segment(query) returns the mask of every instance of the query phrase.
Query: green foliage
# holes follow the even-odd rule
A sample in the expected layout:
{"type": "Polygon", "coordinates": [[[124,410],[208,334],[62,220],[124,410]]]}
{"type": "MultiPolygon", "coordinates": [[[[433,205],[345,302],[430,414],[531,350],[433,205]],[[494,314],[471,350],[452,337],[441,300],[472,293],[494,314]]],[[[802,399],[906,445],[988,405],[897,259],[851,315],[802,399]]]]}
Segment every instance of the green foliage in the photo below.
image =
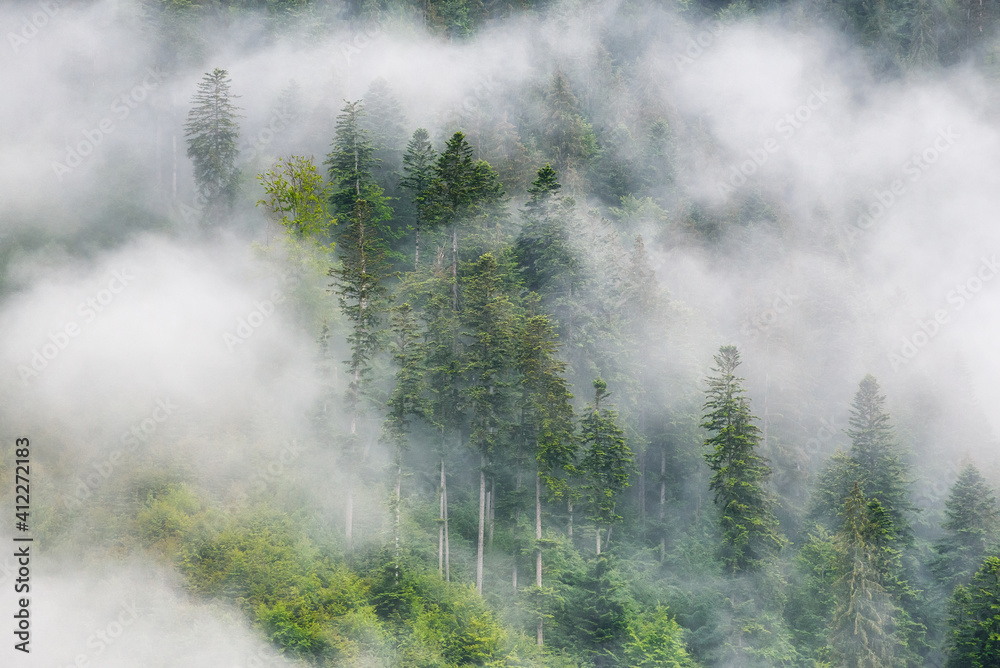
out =
{"type": "Polygon", "coordinates": [[[715,434],[705,440],[705,445],[713,449],[705,457],[713,474],[709,486],[715,494],[715,502],[720,508],[720,524],[723,534],[723,542],[720,552],[725,567],[732,572],[758,569],[781,548],[784,542],[778,531],[778,523],[771,510],[772,501],[764,485],[771,472],[766,460],[758,452],[760,430],[752,423],[756,418],[752,415],[741,379],[735,376],[735,371],[741,362],[738,350],[733,346],[723,346],[715,357],[717,375],[709,378],[703,428],[715,434]]]}
{"type": "Polygon", "coordinates": [[[234,103],[235,96],[230,91],[231,81],[226,70],[217,68],[204,75],[192,100],[192,107],[188,114],[185,129],[187,140],[187,156],[193,160],[195,179],[198,191],[204,200],[207,216],[218,216],[228,211],[235,199],[239,175],[236,163],[239,153],[238,143],[240,132],[239,124],[240,110],[234,103]]]}
{"type": "Polygon", "coordinates": [[[951,600],[949,624],[951,631],[947,668],[994,668],[1000,665],[1000,557],[993,555],[986,558],[968,585],[957,585],[951,600]]]}
{"type": "Polygon", "coordinates": [[[279,159],[275,166],[257,176],[268,198],[259,200],[257,204],[266,206],[278,218],[278,222],[295,237],[319,240],[327,237],[330,227],[335,221],[329,211],[329,195],[328,188],[311,158],[293,155],[286,159],[279,159]]]}
{"type": "Polygon", "coordinates": [[[1000,514],[995,493],[983,478],[974,464],[969,463],[960,473],[945,503],[945,521],[941,524],[947,535],[933,546],[938,555],[931,563],[931,569],[952,590],[956,584],[967,584],[981,563],[989,548],[997,540],[997,532],[1000,527],[1000,514]]]}
{"type": "Polygon", "coordinates": [[[683,631],[674,619],[669,616],[666,607],[659,605],[652,609],[644,611],[632,618],[628,625],[628,639],[623,648],[624,659],[630,668],[692,668],[697,665],[689,656],[683,644],[683,631]]]}

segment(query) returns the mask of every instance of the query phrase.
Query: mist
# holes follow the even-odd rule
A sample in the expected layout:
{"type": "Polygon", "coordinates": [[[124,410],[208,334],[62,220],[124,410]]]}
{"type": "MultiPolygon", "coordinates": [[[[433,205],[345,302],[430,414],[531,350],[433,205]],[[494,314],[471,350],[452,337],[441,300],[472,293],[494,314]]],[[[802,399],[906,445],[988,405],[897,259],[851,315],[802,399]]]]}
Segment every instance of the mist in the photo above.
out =
{"type": "MultiPolygon", "coordinates": [[[[668,127],[663,170],[649,174],[631,206],[581,170],[558,175],[580,221],[576,243],[589,273],[625,258],[640,234],[674,324],[635,351],[640,364],[660,369],[665,412],[692,410],[720,345],[736,344],[783,506],[778,516],[792,534],[806,529],[795,505],[809,501],[809,485],[836,449],[849,450],[848,412],[860,378],[875,375],[911,464],[919,535],[935,537],[945,498],[965,462],[974,461],[995,488],[1000,482],[997,446],[1000,358],[1000,225],[1000,155],[995,74],[975,55],[890,75],[874,72],[867,50],[833,24],[800,17],[809,6],[700,14],[672,3],[562,2],[486,22],[469,38],[445,38],[416,21],[416,10],[387,10],[362,21],[331,2],[297,13],[208,12],[197,22],[164,23],[159,3],[116,0],[6,3],[0,8],[0,423],[4,509],[14,508],[14,440],[31,438],[33,483],[32,654],[2,649],[8,666],[283,666],[306,660],[279,653],[232,602],[198,594],[172,561],[170,541],[150,546],[128,518],[162,490],[179,484],[195,491],[191,517],[222,513],[218,525],[197,529],[218,537],[234,517],[261,512],[264,494],[322,549],[343,556],[328,536],[343,533],[343,486],[362,469],[322,426],[350,420],[339,400],[347,387],[348,331],[321,258],[286,250],[255,176],[291,154],[325,159],[343,102],[363,98],[376,78],[387,81],[405,116],[406,136],[423,126],[437,149],[458,129],[490,164],[505,152],[489,144],[501,118],[522,130],[547,127],[546,92],[557,75],[565,76],[607,155],[633,160],[648,138],[630,133],[658,118],[668,127]],[[198,81],[215,67],[227,70],[241,115],[239,199],[227,226],[206,230],[183,128],[198,81]],[[319,334],[329,324],[331,353],[324,353],[319,334]],[[121,639],[93,640],[119,625],[121,639]]],[[[366,444],[367,469],[380,473],[356,485],[357,544],[377,551],[390,534],[393,449],[375,436],[366,444]]],[[[417,427],[409,456],[408,495],[433,497],[437,486],[432,428],[417,427]]],[[[525,138],[526,178],[505,183],[515,227],[535,171],[557,157],[525,138]]],[[[706,493],[698,440],[687,436],[677,509],[706,493]]],[[[430,512],[411,501],[410,537],[437,541],[430,512]]],[[[474,506],[478,472],[454,470],[457,502],[474,506]]],[[[454,538],[453,581],[473,567],[476,547],[454,538]]],[[[345,651],[334,665],[395,665],[383,654],[345,651]]],[[[593,396],[584,368],[575,368],[572,388],[578,410],[593,396]]],[[[510,564],[497,558],[487,584],[508,581],[510,564]]],[[[16,602],[7,573],[0,599],[6,615],[16,602]]],[[[377,370],[387,396],[390,360],[377,370]]],[[[453,521],[476,522],[473,509],[453,521]]],[[[10,546],[12,519],[0,533],[10,546]]]]}

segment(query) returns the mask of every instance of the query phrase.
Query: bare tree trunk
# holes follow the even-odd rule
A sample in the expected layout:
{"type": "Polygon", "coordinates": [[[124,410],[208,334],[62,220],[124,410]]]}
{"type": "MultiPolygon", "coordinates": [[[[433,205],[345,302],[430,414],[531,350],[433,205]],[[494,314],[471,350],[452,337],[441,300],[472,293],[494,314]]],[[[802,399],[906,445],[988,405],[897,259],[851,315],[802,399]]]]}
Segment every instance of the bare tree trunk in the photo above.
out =
{"type": "Polygon", "coordinates": [[[488,519],[488,533],[487,548],[491,548],[494,535],[495,517],[495,507],[496,503],[495,498],[495,480],[491,481],[490,490],[487,496],[487,503],[488,509],[487,513],[488,519]]]}
{"type": "Polygon", "coordinates": [[[420,237],[420,229],[418,224],[415,230],[415,255],[414,270],[416,271],[419,266],[420,237]]]}
{"type": "Polygon", "coordinates": [[[660,541],[660,561],[662,564],[665,559],[665,529],[664,525],[665,517],[666,485],[665,473],[666,467],[666,444],[661,449],[660,474],[659,515],[658,513],[661,534],[660,541]]]}
{"type": "Polygon", "coordinates": [[[640,525],[645,529],[646,523],[646,452],[644,451],[639,456],[640,469],[639,474],[638,488],[639,500],[640,525]]]}
{"type": "MultiPolygon", "coordinates": [[[[443,488],[444,524],[445,578],[446,582],[450,582],[450,556],[449,533],[448,501],[447,492],[446,477],[442,474],[443,488]]],[[[442,458],[442,471],[444,467],[444,463],[442,458]]]]}
{"type": "Polygon", "coordinates": [[[352,551],[353,543],[353,483],[348,481],[346,510],[345,517],[345,531],[346,549],[349,554],[352,551]]]}
{"type": "Polygon", "coordinates": [[[569,517],[567,533],[568,538],[572,541],[573,537],[573,504],[571,499],[568,499],[567,501],[569,517]]]}
{"type": "Polygon", "coordinates": [[[395,550],[395,564],[394,581],[398,583],[401,554],[401,539],[400,535],[401,517],[401,462],[397,461],[397,471],[395,491],[395,509],[394,528],[395,550]]]}
{"type": "MultiPolygon", "coordinates": [[[[541,511],[541,482],[540,475],[536,472],[535,524],[536,550],[536,585],[540,590],[542,586],[542,551],[541,544],[542,534],[541,511]]],[[[539,647],[543,646],[543,619],[539,613],[536,632],[537,636],[537,644],[539,647]]]]}
{"type": "Polygon", "coordinates": [[[598,557],[601,553],[601,529],[599,525],[595,525],[596,545],[596,554],[598,557]]]}
{"type": "Polygon", "coordinates": [[[457,311],[458,290],[457,275],[457,253],[458,249],[457,236],[457,226],[453,224],[453,236],[452,241],[453,261],[452,265],[453,281],[453,285],[452,289],[453,293],[453,310],[457,311]]]}
{"type": "Polygon", "coordinates": [[[483,586],[483,562],[484,540],[485,513],[486,499],[485,468],[485,455],[481,455],[480,482],[478,529],[477,552],[476,583],[477,592],[482,596],[483,586]]]}
{"type": "Polygon", "coordinates": [[[443,578],[444,572],[444,547],[445,525],[445,467],[443,456],[440,463],[439,503],[439,533],[438,550],[439,576],[443,578]]]}

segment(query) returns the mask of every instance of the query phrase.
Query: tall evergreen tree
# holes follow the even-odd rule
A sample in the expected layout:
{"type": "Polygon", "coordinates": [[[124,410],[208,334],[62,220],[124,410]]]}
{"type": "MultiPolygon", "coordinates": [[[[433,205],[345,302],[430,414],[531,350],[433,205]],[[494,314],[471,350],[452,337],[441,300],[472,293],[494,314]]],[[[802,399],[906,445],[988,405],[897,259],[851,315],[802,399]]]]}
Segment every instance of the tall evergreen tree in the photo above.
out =
{"type": "Polygon", "coordinates": [[[607,383],[599,377],[593,381],[595,397],[580,425],[581,432],[580,437],[584,452],[579,468],[585,479],[585,486],[591,518],[595,525],[596,543],[596,554],[600,555],[602,551],[602,529],[607,528],[607,543],[610,541],[613,526],[623,518],[616,513],[619,494],[630,485],[630,476],[634,468],[633,454],[626,441],[624,433],[618,424],[618,416],[616,411],[600,406],[610,395],[607,391],[607,383]]]}
{"type": "Polygon", "coordinates": [[[951,635],[949,643],[947,668],[1000,668],[1000,557],[992,555],[986,558],[968,585],[958,585],[953,594],[950,606],[950,621],[951,635]]]}
{"type": "Polygon", "coordinates": [[[378,77],[371,82],[364,96],[365,115],[361,119],[362,127],[369,132],[372,141],[374,162],[372,170],[374,179],[384,190],[393,194],[398,185],[402,154],[406,140],[406,121],[402,106],[395,97],[389,84],[384,78],[378,77]]]}
{"type": "Polygon", "coordinates": [[[436,157],[436,153],[430,141],[429,133],[424,128],[417,128],[407,146],[401,162],[403,175],[399,185],[410,192],[411,201],[414,208],[413,223],[415,234],[414,268],[419,268],[420,256],[421,229],[424,222],[424,213],[423,208],[430,185],[434,177],[434,164],[436,157]]]}
{"type": "Polygon", "coordinates": [[[333,187],[330,201],[336,214],[342,216],[351,214],[356,201],[364,199],[372,220],[387,220],[391,215],[380,187],[374,182],[373,171],[377,164],[374,145],[369,132],[361,125],[365,114],[363,102],[346,102],[337,119],[335,135],[330,152],[325,162],[329,170],[329,180],[333,187]]]}
{"type": "Polygon", "coordinates": [[[563,199],[559,195],[561,187],[556,172],[550,165],[546,165],[538,170],[536,179],[528,189],[529,198],[522,216],[523,225],[515,243],[515,249],[527,288],[540,294],[547,305],[551,305],[553,300],[571,295],[575,284],[579,281],[580,264],[570,246],[569,231],[566,218],[567,214],[563,199]]]}
{"type": "MultiPolygon", "coordinates": [[[[379,233],[376,215],[365,199],[356,200],[338,239],[339,266],[330,269],[340,306],[350,325],[350,332],[347,339],[351,349],[351,357],[347,362],[349,373],[347,406],[350,417],[349,429],[344,450],[345,461],[364,464],[372,435],[363,433],[362,424],[371,409],[366,404],[372,360],[383,346],[383,324],[389,293],[384,281],[388,270],[386,255],[386,242],[379,233]]],[[[348,550],[353,546],[353,484],[349,479],[347,485],[347,502],[345,524],[345,534],[348,550]]]]}
{"type": "Polygon", "coordinates": [[[951,589],[958,584],[967,584],[986,555],[989,547],[997,541],[1000,524],[1000,511],[995,493],[983,478],[975,464],[969,463],[960,473],[945,503],[945,521],[941,524],[947,535],[935,544],[934,548],[938,555],[931,563],[931,569],[951,589]]]}
{"type": "Polygon", "coordinates": [[[903,546],[909,545],[913,538],[909,515],[914,508],[909,499],[909,470],[896,443],[894,431],[884,406],[886,397],[881,392],[876,379],[869,374],[862,379],[852,405],[847,433],[853,444],[847,456],[837,455],[818,477],[816,489],[815,514],[825,518],[835,529],[839,521],[835,514],[857,481],[864,494],[867,498],[877,498],[892,518],[894,530],[903,546]]]}
{"type": "Polygon", "coordinates": [[[733,572],[757,569],[781,548],[784,542],[779,532],[778,523],[771,509],[773,502],[764,485],[770,474],[768,463],[758,452],[760,431],[755,424],[741,379],[734,374],[741,361],[736,346],[723,346],[715,357],[716,366],[713,370],[717,375],[710,377],[702,428],[715,433],[704,441],[713,450],[704,455],[712,472],[710,488],[715,494],[715,502],[720,508],[720,523],[724,540],[719,554],[727,569],[733,572]]]}
{"type": "Polygon", "coordinates": [[[509,260],[487,252],[472,264],[463,280],[464,305],[461,315],[468,341],[465,351],[463,367],[467,379],[466,396],[471,409],[470,444],[480,456],[480,494],[476,576],[476,590],[482,594],[487,470],[495,458],[505,455],[504,448],[510,441],[512,433],[517,346],[516,333],[519,329],[520,312],[515,300],[516,292],[509,260]]]}
{"type": "MultiPolygon", "coordinates": [[[[535,586],[541,591],[543,562],[542,545],[542,484],[554,498],[563,498],[568,491],[565,474],[573,474],[577,445],[574,436],[574,417],[570,394],[565,376],[565,363],[556,358],[556,334],[547,315],[532,315],[525,320],[518,346],[518,364],[521,376],[523,415],[528,437],[534,442],[536,464],[535,487],[535,537],[536,543],[535,586]]],[[[537,620],[536,639],[538,646],[543,645],[543,615],[539,612],[537,620]]]]}
{"type": "Polygon", "coordinates": [[[895,533],[891,525],[891,518],[877,499],[866,500],[859,484],[855,484],[843,505],[843,521],[836,537],[836,580],[834,587],[837,602],[831,629],[831,642],[839,660],[837,664],[849,668],[893,668],[898,666],[903,643],[897,630],[897,619],[902,613],[884,583],[891,566],[890,562],[899,556],[891,547],[895,533]]]}
{"type": "Polygon", "coordinates": [[[236,163],[239,153],[238,143],[240,132],[239,124],[240,108],[233,102],[238,96],[233,95],[230,88],[231,81],[226,70],[217,68],[204,75],[192,100],[192,107],[188,114],[185,129],[187,140],[187,156],[193,160],[196,185],[205,206],[205,212],[210,217],[217,217],[225,214],[233,205],[238,186],[239,172],[236,163]]]}

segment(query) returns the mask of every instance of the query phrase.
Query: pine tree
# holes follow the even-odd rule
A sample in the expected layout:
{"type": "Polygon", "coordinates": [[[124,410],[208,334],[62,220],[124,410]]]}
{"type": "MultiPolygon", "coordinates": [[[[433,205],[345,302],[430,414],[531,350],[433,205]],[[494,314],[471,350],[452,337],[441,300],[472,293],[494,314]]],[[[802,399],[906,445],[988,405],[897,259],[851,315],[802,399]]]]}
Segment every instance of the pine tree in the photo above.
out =
{"type": "Polygon", "coordinates": [[[634,468],[633,454],[626,442],[623,430],[619,427],[617,412],[601,407],[601,402],[608,398],[607,383],[598,377],[594,381],[595,397],[581,423],[581,442],[585,450],[579,467],[585,478],[585,487],[592,520],[595,524],[596,552],[600,556],[602,549],[601,531],[607,526],[608,537],[606,543],[610,541],[613,526],[622,519],[616,512],[619,493],[630,486],[630,476],[634,468]]]}
{"type": "Polygon", "coordinates": [[[570,246],[567,212],[559,192],[561,188],[556,171],[547,164],[537,171],[537,178],[528,189],[529,198],[522,216],[523,225],[515,243],[515,249],[524,277],[526,287],[542,296],[546,304],[551,305],[553,300],[572,295],[573,285],[579,281],[580,265],[570,246]]]}
{"type": "Polygon", "coordinates": [[[950,603],[950,636],[947,668],[1000,668],[1000,557],[992,555],[986,558],[968,585],[957,585],[950,603]]]}
{"type": "Polygon", "coordinates": [[[957,584],[967,584],[981,563],[990,546],[995,543],[1000,525],[1000,512],[994,492],[982,477],[976,465],[970,462],[960,473],[945,503],[945,520],[941,527],[948,533],[933,546],[938,555],[931,563],[931,568],[950,590],[957,584]]]}
{"type": "Polygon", "coordinates": [[[395,97],[387,81],[379,76],[371,82],[364,96],[365,114],[361,120],[363,128],[368,131],[374,149],[372,170],[374,179],[384,190],[393,193],[399,182],[402,153],[406,139],[406,121],[402,106],[395,97]]]}
{"type": "Polygon", "coordinates": [[[436,157],[436,153],[430,141],[429,133],[424,128],[417,128],[407,146],[402,161],[403,176],[399,183],[400,187],[409,191],[415,211],[413,215],[415,235],[414,266],[416,270],[419,266],[420,244],[420,234],[424,219],[423,208],[429,187],[434,177],[434,165],[436,157]]]}
{"type": "Polygon", "coordinates": [[[546,98],[547,124],[546,147],[553,159],[561,169],[578,169],[584,166],[587,161],[598,153],[597,143],[591,125],[581,115],[577,99],[571,90],[568,78],[561,72],[557,72],[553,78],[551,86],[546,98]]]}
{"type": "Polygon", "coordinates": [[[336,129],[331,150],[325,162],[329,170],[329,179],[333,189],[329,199],[335,213],[340,217],[352,214],[356,200],[365,199],[373,220],[387,220],[391,215],[380,188],[374,183],[373,170],[377,164],[375,149],[369,131],[363,128],[362,123],[365,113],[362,101],[346,102],[337,118],[336,129]]]}
{"type": "Polygon", "coordinates": [[[480,456],[480,496],[477,550],[476,589],[482,594],[484,538],[486,515],[486,486],[487,470],[494,458],[504,456],[504,447],[510,440],[513,422],[514,377],[517,348],[516,333],[520,327],[520,311],[512,296],[516,299],[516,285],[508,259],[487,253],[471,264],[463,283],[464,307],[460,313],[468,341],[462,366],[467,380],[465,394],[471,409],[470,444],[480,456]]]}
{"type": "MultiPolygon", "coordinates": [[[[574,416],[568,384],[564,377],[566,364],[555,357],[557,345],[555,332],[548,315],[532,315],[526,319],[519,342],[518,363],[521,376],[523,419],[529,436],[535,445],[536,472],[535,479],[535,537],[536,543],[535,586],[541,591],[542,581],[542,486],[544,482],[548,494],[557,499],[562,498],[568,494],[567,479],[559,474],[573,474],[577,445],[574,436],[574,416]]],[[[543,615],[539,612],[537,621],[536,640],[539,646],[543,645],[543,615]]]]}
{"type": "Polygon", "coordinates": [[[891,516],[901,545],[906,546],[912,543],[912,531],[908,515],[914,509],[909,499],[909,467],[904,461],[895,440],[894,431],[884,407],[885,396],[881,395],[877,381],[872,375],[866,375],[860,383],[852,405],[847,433],[853,445],[847,456],[841,455],[834,457],[818,478],[814,502],[815,514],[824,518],[835,529],[839,521],[835,514],[856,481],[867,498],[877,498],[891,516]]]}
{"type": "Polygon", "coordinates": [[[757,419],[752,415],[741,379],[734,374],[741,361],[736,346],[723,346],[715,357],[717,375],[709,378],[702,428],[715,433],[704,441],[713,451],[704,455],[712,472],[710,488],[715,494],[715,502],[720,508],[720,524],[723,534],[723,543],[720,552],[723,563],[732,572],[758,569],[782,547],[784,541],[779,533],[777,521],[771,509],[773,502],[764,485],[770,474],[768,463],[758,452],[760,431],[752,422],[757,419]]]}
{"type": "Polygon", "coordinates": [[[199,193],[205,204],[205,211],[208,216],[217,218],[230,210],[234,202],[238,186],[239,172],[236,163],[239,153],[238,143],[240,132],[238,119],[242,117],[233,101],[238,97],[232,94],[230,88],[231,81],[226,70],[217,68],[204,75],[192,100],[192,107],[188,114],[185,129],[187,140],[187,156],[193,160],[195,181],[199,193]]]}
{"type": "Polygon", "coordinates": [[[837,602],[831,629],[831,642],[839,660],[837,664],[849,668],[895,668],[901,653],[902,643],[896,631],[896,620],[902,613],[884,583],[893,561],[899,554],[892,549],[895,532],[891,526],[891,518],[876,499],[866,500],[860,485],[855,484],[843,505],[843,521],[836,537],[836,580],[834,587],[837,602]]]}
{"type": "MultiPolygon", "coordinates": [[[[362,422],[369,410],[365,404],[372,361],[383,345],[383,322],[389,293],[384,281],[387,272],[386,243],[379,230],[373,209],[364,198],[354,201],[353,208],[338,239],[339,267],[330,268],[341,309],[350,324],[350,333],[347,338],[351,351],[351,358],[347,361],[350,377],[348,389],[348,412],[350,416],[350,430],[346,440],[345,457],[348,461],[365,461],[370,437],[362,432],[362,422]]],[[[345,533],[348,550],[353,546],[353,485],[348,481],[345,533]]]]}

